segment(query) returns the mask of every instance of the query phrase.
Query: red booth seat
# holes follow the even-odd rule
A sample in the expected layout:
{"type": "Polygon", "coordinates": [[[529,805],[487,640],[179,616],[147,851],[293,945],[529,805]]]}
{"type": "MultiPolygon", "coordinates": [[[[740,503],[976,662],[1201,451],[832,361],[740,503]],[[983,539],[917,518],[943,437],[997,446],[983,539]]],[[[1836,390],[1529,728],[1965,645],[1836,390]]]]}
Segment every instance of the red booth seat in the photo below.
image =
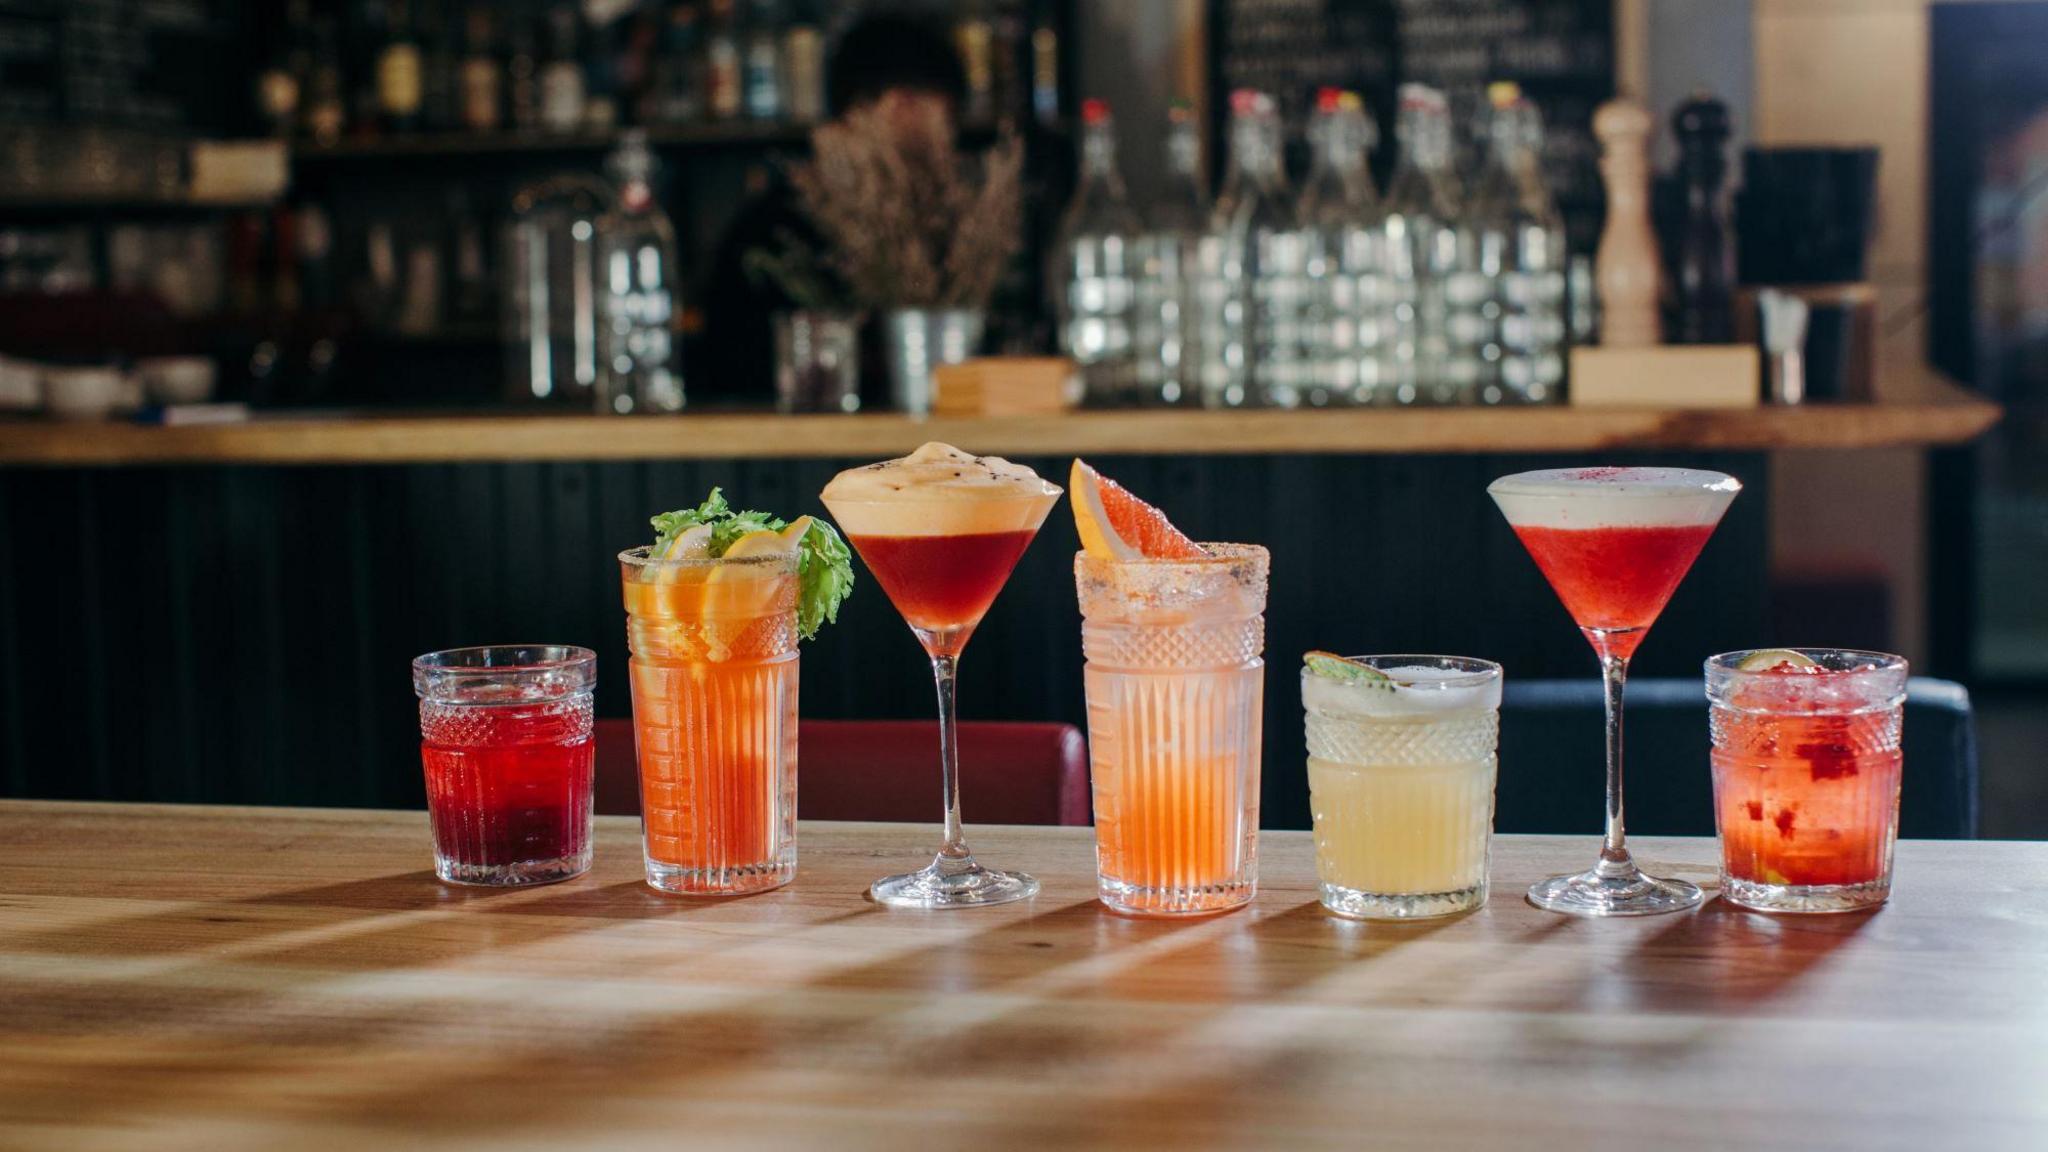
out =
{"type": "MultiPolygon", "coordinates": [[[[918,822],[941,820],[937,721],[804,721],[800,721],[799,816],[804,819],[918,822]]],[[[1071,724],[972,722],[960,724],[963,819],[972,824],[1088,825],[1091,821],[1087,749],[1083,735],[1071,724]]],[[[634,815],[639,813],[638,777],[632,721],[607,718],[596,722],[596,811],[602,815],[634,815]]]]}

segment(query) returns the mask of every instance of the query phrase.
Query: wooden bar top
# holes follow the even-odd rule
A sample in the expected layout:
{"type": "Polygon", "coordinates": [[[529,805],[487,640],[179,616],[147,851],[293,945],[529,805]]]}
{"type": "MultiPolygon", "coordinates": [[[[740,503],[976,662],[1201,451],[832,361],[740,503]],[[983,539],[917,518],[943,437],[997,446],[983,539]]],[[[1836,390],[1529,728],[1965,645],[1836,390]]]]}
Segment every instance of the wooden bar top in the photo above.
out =
{"type": "Polygon", "coordinates": [[[901,455],[930,439],[1009,456],[1385,454],[1836,449],[1953,445],[1973,440],[1999,419],[2000,408],[1921,367],[1886,372],[1878,402],[1735,410],[1560,407],[1085,412],[1048,416],[920,419],[894,414],[784,416],[764,413],[713,413],[634,417],[569,414],[331,414],[264,417],[241,424],[166,427],[25,420],[0,421],[0,465],[316,464],[773,458],[870,458],[901,455]]]}
{"type": "MultiPolygon", "coordinates": [[[[2048,1140],[2048,844],[1904,842],[1894,900],[1880,911],[1842,916],[1771,917],[1712,902],[1693,914],[1601,923],[1543,914],[1519,898],[1532,879],[1591,860],[1592,837],[1498,839],[1490,905],[1469,917],[1413,924],[1345,923],[1317,908],[1306,833],[1262,836],[1262,890],[1250,909],[1203,920],[1135,921],[1095,903],[1089,829],[969,829],[979,855],[1045,881],[1036,901],[994,909],[912,914],[866,903],[864,884],[925,857],[938,835],[924,826],[805,824],[798,881],[777,893],[723,901],[661,897],[641,884],[636,822],[601,819],[596,870],[575,882],[511,892],[444,887],[431,877],[425,814],[0,802],[0,1148],[24,1149],[504,1149],[740,1147],[863,1149],[1112,1147],[1647,1148],[2041,1149],[2048,1140]]],[[[1637,848],[1656,870],[1711,880],[1712,841],[1647,839],[1637,848]]]]}

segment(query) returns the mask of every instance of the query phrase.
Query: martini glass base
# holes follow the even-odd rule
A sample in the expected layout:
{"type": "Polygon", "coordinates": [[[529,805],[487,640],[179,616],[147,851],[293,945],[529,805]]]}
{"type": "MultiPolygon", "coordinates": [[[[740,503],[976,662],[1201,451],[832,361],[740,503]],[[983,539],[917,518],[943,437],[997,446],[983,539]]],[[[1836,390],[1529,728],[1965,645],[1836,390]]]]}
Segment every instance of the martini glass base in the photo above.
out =
{"type": "Polygon", "coordinates": [[[869,889],[869,897],[878,903],[894,907],[925,908],[946,908],[996,905],[1031,898],[1040,891],[1040,883],[1030,875],[986,869],[971,857],[953,858],[941,856],[925,868],[915,872],[892,876],[876,881],[869,889]]]}
{"type": "Polygon", "coordinates": [[[1526,897],[1534,906],[1557,913],[1590,917],[1655,915],[1680,911],[1699,906],[1704,898],[1700,888],[1683,881],[1657,879],[1646,875],[1631,864],[1623,870],[1597,868],[1583,873],[1553,877],[1531,886],[1526,897]]]}

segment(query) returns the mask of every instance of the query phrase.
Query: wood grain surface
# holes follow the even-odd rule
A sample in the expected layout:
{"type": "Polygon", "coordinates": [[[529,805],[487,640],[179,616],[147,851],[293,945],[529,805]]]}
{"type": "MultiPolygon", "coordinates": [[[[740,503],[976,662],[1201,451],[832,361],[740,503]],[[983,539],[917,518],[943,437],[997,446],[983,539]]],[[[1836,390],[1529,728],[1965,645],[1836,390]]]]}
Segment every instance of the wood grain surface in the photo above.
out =
{"type": "MultiPolygon", "coordinates": [[[[1307,835],[1267,834],[1258,901],[1241,913],[1178,923],[1119,919],[1094,902],[1088,830],[970,829],[979,854],[1045,880],[1035,902],[969,912],[909,914],[865,903],[865,882],[918,861],[937,833],[922,826],[805,825],[799,879],[782,891],[728,902],[661,897],[640,884],[637,826],[604,819],[594,873],[556,887],[500,892],[444,887],[431,878],[423,813],[0,803],[0,1149],[503,1149],[736,1147],[882,1149],[1116,1147],[2041,1149],[2048,1146],[2048,844],[1902,843],[1894,902],[1875,913],[1802,919],[1746,913],[1715,901],[1694,914],[1596,923],[1539,913],[1518,897],[1533,878],[1589,861],[1590,838],[1501,838],[1488,908],[1460,919],[1400,926],[1336,921],[1316,907],[1307,835]]],[[[1710,879],[1711,840],[1646,840],[1639,851],[1655,869],[1710,879]]]]}
{"type": "Polygon", "coordinates": [[[919,419],[893,414],[783,416],[770,414],[693,414],[628,418],[541,414],[283,416],[219,426],[146,427],[129,424],[0,421],[0,465],[301,464],[513,461],[880,457],[901,454],[934,439],[1005,456],[1151,454],[1245,455],[1835,449],[1946,445],[1971,441],[1998,420],[2001,409],[1921,368],[1896,370],[1884,378],[1883,402],[1737,410],[1506,408],[1092,412],[1044,416],[919,419]]]}

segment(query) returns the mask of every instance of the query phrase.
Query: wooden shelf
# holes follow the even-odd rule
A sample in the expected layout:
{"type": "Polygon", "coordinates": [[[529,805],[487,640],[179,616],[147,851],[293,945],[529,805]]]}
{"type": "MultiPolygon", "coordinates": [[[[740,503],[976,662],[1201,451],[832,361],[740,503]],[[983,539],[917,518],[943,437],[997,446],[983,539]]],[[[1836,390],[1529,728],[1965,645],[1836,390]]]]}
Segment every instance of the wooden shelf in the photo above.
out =
{"type": "Polygon", "coordinates": [[[1742,410],[1626,409],[1478,409],[1094,412],[1042,417],[919,419],[893,414],[786,416],[738,412],[618,418],[568,414],[326,414],[268,417],[237,425],[170,427],[23,420],[0,423],[0,465],[300,464],[750,458],[877,458],[905,453],[926,440],[943,440],[972,450],[1013,456],[1138,455],[1437,454],[1662,450],[1846,449],[1952,445],[1972,441],[2000,418],[2001,409],[1921,368],[1888,375],[1883,402],[1742,410]]]}

